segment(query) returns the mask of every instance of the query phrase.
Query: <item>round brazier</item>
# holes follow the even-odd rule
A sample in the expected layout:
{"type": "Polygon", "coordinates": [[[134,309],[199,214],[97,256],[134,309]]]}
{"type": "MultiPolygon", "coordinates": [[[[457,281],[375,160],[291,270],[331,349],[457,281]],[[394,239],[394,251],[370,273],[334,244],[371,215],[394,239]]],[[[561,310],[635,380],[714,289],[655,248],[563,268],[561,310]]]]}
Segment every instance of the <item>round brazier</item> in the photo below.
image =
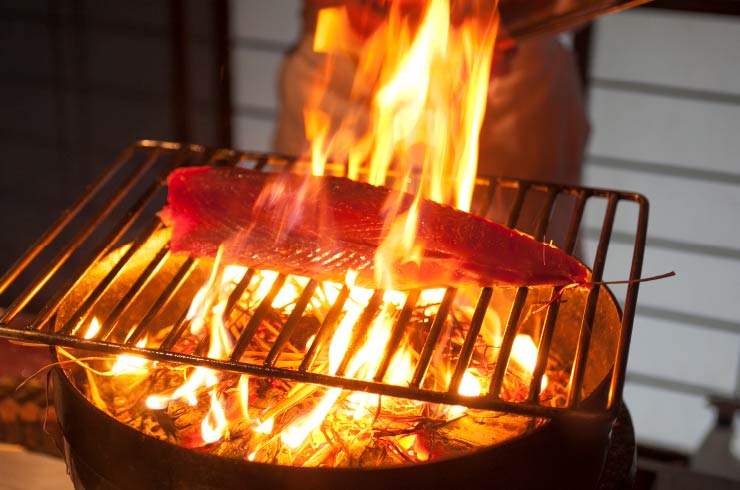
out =
{"type": "MultiPolygon", "coordinates": [[[[546,421],[513,438],[472,450],[461,455],[449,456],[423,463],[363,468],[300,467],[268,464],[212,455],[202,450],[185,448],[147,435],[123,423],[92,404],[63,368],[55,368],[53,374],[56,406],[76,484],[81,488],[154,489],[168,488],[179,489],[278,488],[283,489],[378,488],[592,488],[598,478],[607,449],[612,420],[606,416],[597,419],[569,418],[546,421]]],[[[602,288],[598,301],[583,386],[584,405],[603,404],[607,393],[621,317],[616,301],[608,289],[602,288]]],[[[557,325],[552,341],[552,350],[566,358],[573,358],[587,296],[585,291],[568,290],[561,299],[557,325]]],[[[154,240],[134,256],[113,288],[97,302],[93,314],[105,319],[134,281],[144,262],[161,243],[154,240]]],[[[110,254],[71,291],[59,311],[57,322],[62,325],[72,317],[77,306],[123,252],[123,247],[110,254]]],[[[163,324],[174,321],[193,296],[194,291],[184,291],[162,312],[163,324]]],[[[146,286],[155,291],[170,279],[184,259],[173,255],[162,268],[156,280],[146,286]]],[[[515,291],[497,291],[491,307],[504,312],[510,305],[515,291]]],[[[126,312],[132,325],[146,313],[146,305],[134,302],[126,312]]],[[[540,321],[533,318],[519,327],[534,336],[540,321]]],[[[144,289],[138,298],[157,297],[153,292],[144,289]]],[[[206,277],[210,266],[203,262],[200,275],[206,277]]],[[[535,297],[526,306],[534,305],[535,297]]]]}
{"type": "Polygon", "coordinates": [[[464,456],[418,464],[380,468],[308,468],[273,465],[219,457],[174,445],[148,436],[121,423],[95,407],[72,384],[61,368],[55,368],[52,374],[56,409],[66,444],[67,455],[76,474],[77,486],[88,490],[97,489],[266,489],[270,488],[287,490],[413,488],[444,489],[472,489],[593,488],[598,479],[606,452],[611,426],[610,420],[593,420],[551,421],[536,430],[498,445],[482,448],[464,456]]]}

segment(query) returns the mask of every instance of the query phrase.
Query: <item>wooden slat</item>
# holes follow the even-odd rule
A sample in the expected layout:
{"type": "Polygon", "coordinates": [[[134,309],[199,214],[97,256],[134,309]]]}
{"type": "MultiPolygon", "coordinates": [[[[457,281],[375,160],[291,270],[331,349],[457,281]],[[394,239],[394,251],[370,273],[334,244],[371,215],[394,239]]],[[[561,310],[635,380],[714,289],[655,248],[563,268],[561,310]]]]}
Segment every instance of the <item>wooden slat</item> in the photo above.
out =
{"type": "MultiPolygon", "coordinates": [[[[643,277],[675,271],[677,276],[652,283],[646,283],[640,289],[639,305],[657,307],[673,311],[704,315],[721,320],[732,322],[738,322],[740,318],[740,305],[737,300],[740,283],[740,261],[709,256],[699,256],[695,254],[647,245],[643,270],[643,277]]],[[[633,246],[625,244],[611,244],[603,280],[609,281],[627,279],[624,264],[631,256],[633,246]]],[[[586,257],[592,257],[595,249],[595,239],[588,239],[583,241],[586,257]]],[[[617,293],[624,290],[623,286],[617,285],[611,287],[617,293]]]]}
{"type": "Polygon", "coordinates": [[[254,0],[230,0],[231,30],[233,39],[258,39],[282,43],[287,45],[295,41],[300,28],[301,12],[301,2],[297,0],[282,0],[276,1],[254,0]]]}
{"type": "Polygon", "coordinates": [[[647,162],[670,163],[679,167],[740,174],[736,159],[740,152],[740,140],[737,129],[740,125],[740,106],[665,97],[594,88],[590,95],[590,113],[594,129],[589,151],[594,154],[647,162]]]}
{"type": "MultiPolygon", "coordinates": [[[[660,174],[651,174],[613,168],[604,168],[586,163],[584,178],[586,185],[630,190],[646,194],[650,202],[650,238],[658,238],[694,244],[701,244],[740,249],[740,226],[737,226],[737,217],[730,211],[740,209],[740,186],[701,181],[698,176],[692,180],[686,178],[660,174]]],[[[622,213],[617,215],[615,230],[628,231],[634,229],[634,212],[629,212],[631,207],[625,206],[622,213]]],[[[588,207],[584,216],[584,225],[595,228],[599,226],[600,217],[588,207]]]]}
{"type": "Polygon", "coordinates": [[[639,81],[671,86],[740,94],[740,87],[737,82],[740,77],[740,60],[737,48],[740,44],[740,18],[678,13],[663,11],[648,11],[641,9],[605,17],[598,21],[594,41],[594,53],[592,77],[619,80],[639,81]]]}
{"type": "Polygon", "coordinates": [[[740,355],[740,335],[713,330],[706,330],[701,325],[691,326],[637,315],[631,344],[628,372],[660,377],[677,382],[706,387],[708,391],[731,396],[734,392],[737,374],[736,364],[740,355]]]}

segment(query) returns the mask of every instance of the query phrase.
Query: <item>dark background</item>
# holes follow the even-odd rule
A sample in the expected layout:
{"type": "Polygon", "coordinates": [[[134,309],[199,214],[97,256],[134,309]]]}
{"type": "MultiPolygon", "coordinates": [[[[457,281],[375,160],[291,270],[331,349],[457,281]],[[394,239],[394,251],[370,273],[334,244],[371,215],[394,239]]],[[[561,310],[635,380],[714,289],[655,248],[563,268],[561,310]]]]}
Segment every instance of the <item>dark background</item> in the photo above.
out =
{"type": "Polygon", "coordinates": [[[0,271],[4,271],[126,146],[141,138],[194,142],[223,146],[229,146],[229,73],[227,63],[226,1],[63,0],[0,1],[0,171],[0,271]]]}

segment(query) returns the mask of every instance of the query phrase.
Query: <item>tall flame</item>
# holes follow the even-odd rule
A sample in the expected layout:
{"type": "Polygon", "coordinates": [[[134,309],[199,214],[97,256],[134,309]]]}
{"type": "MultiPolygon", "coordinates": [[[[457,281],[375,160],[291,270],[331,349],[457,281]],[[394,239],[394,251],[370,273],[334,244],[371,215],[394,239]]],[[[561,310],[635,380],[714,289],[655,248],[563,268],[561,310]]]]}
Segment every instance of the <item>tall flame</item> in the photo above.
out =
{"type": "MultiPolygon", "coordinates": [[[[512,346],[511,355],[512,360],[518,364],[522,368],[523,368],[526,374],[531,377],[535,369],[538,355],[538,349],[531,336],[524,334],[518,334],[515,338],[512,346]]],[[[541,390],[544,390],[547,386],[547,376],[543,376],[541,384],[541,390]]]]}
{"type": "MultiPolygon", "coordinates": [[[[224,359],[229,356],[233,348],[232,338],[224,324],[229,294],[234,285],[246,272],[245,268],[231,265],[222,266],[223,247],[220,247],[214,262],[210,276],[207,282],[196,294],[190,306],[187,317],[190,321],[190,332],[195,335],[199,334],[204,328],[208,327],[209,341],[208,357],[215,359],[224,359]]],[[[199,367],[193,371],[185,382],[169,395],[155,394],[149,396],[146,401],[147,406],[153,409],[164,409],[170,400],[185,399],[190,406],[198,405],[198,394],[202,388],[210,389],[210,408],[201,425],[201,433],[204,443],[211,443],[219,440],[227,434],[228,421],[218,393],[219,373],[211,369],[199,367]]],[[[247,414],[248,397],[247,388],[247,378],[242,375],[238,388],[242,405],[242,413],[247,414]]],[[[273,280],[278,275],[274,273],[273,280]]]]}
{"type": "MultiPolygon", "coordinates": [[[[311,167],[315,174],[325,167],[327,158],[346,160],[350,178],[393,187],[416,196],[410,209],[402,210],[398,194],[395,202],[386,203],[386,238],[376,254],[376,282],[386,288],[391,287],[393,264],[418,261],[420,247],[416,240],[420,198],[426,198],[452,205],[466,211],[470,209],[478,159],[478,136],[485,112],[489,78],[498,26],[497,1],[469,0],[456,2],[452,13],[449,0],[429,0],[412,3],[426,6],[421,22],[404,1],[390,2],[388,18],[361,42],[344,7],[322,10],[318,18],[314,49],[332,55],[350,56],[358,62],[351,98],[360,105],[369,98],[370,114],[366,132],[357,135],[359,123],[357,113],[348,114],[329,137],[327,133],[329,116],[321,112],[320,103],[311,103],[305,112],[307,138],[311,143],[311,167]]],[[[325,95],[313,93],[312,102],[325,95]]],[[[320,85],[318,90],[326,90],[326,85],[320,85]]]]}
{"type": "MultiPolygon", "coordinates": [[[[391,2],[387,21],[378,26],[363,42],[344,7],[325,9],[319,13],[314,44],[314,51],[350,56],[357,60],[357,72],[352,91],[353,101],[371,100],[367,132],[358,135],[357,114],[348,114],[332,135],[328,134],[330,117],[320,110],[322,93],[314,93],[305,112],[306,137],[311,143],[311,171],[319,175],[330,157],[347,161],[348,177],[378,185],[388,185],[415,196],[409,209],[402,209],[402,194],[386,202],[385,238],[375,253],[376,284],[392,289],[394,264],[420,261],[422,246],[416,239],[421,199],[427,198],[469,211],[478,159],[478,135],[485,110],[488,82],[498,25],[497,3],[473,0],[458,3],[458,23],[452,25],[450,0],[427,0],[421,22],[398,2],[391,2]]],[[[391,322],[376,320],[343,374],[368,380],[381,361],[377,353],[385,350],[391,331],[391,322]]],[[[283,442],[294,448],[299,447],[311,431],[321,423],[342,392],[332,388],[313,412],[293,424],[282,433],[283,442]]],[[[346,312],[331,342],[329,356],[330,372],[335,373],[347,352],[360,309],[346,312]]],[[[394,377],[407,381],[411,373],[411,360],[398,355],[394,361],[394,377]]],[[[460,392],[468,395],[481,394],[480,383],[471,373],[466,373],[460,392]]],[[[365,405],[367,395],[352,394],[358,414],[365,405]]],[[[367,305],[368,293],[357,302],[367,305]]]]}

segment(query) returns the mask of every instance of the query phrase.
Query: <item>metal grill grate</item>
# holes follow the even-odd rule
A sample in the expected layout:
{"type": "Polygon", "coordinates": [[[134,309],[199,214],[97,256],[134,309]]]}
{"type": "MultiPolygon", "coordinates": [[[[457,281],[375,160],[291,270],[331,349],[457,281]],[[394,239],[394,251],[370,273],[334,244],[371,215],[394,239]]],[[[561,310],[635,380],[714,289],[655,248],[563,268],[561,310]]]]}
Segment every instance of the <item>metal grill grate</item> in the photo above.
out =
{"type": "MultiPolygon", "coordinates": [[[[503,323],[502,341],[487,395],[466,398],[457,392],[473,353],[488,305],[498,290],[481,287],[452,377],[446,386],[429,388],[422,383],[434,357],[439,354],[443,328],[458,291],[449,288],[430,323],[413,375],[406,387],[383,382],[420,293],[411,291],[395,321],[386,350],[371,382],[343,376],[358,344],[352,341],[335,376],[311,371],[318,354],[329,340],[351,290],[345,285],[338,294],[296,370],[280,367],[278,361],[319,284],[313,280],[308,281],[261,363],[243,362],[241,358],[286,279],[280,274],[237,336],[229,359],[208,358],[201,345],[188,354],[176,348],[178,340],[188,329],[187,307],[180,307],[177,319],[157,347],[140,348],[136,344],[149,333],[159,314],[174,305],[201,261],[194,256],[179,260],[175,272],[150,295],[153,300],[133,322],[130,309],[145,289],[152,290],[154,279],[172,257],[166,242],[153,251],[143,251],[146,243],[164,227],[154,215],[164,203],[166,175],[180,165],[242,165],[258,169],[291,167],[296,161],[279,155],[234,151],[144,140],[131,146],[0,280],[0,294],[19,284],[26,285],[0,318],[0,336],[28,342],[70,347],[112,354],[127,354],[232,372],[304,382],[427,401],[547,417],[569,416],[614,417],[621,400],[628,350],[639,284],[629,283],[623,302],[624,312],[613,334],[614,349],[608,362],[608,397],[596,403],[585,403],[583,395],[600,296],[614,299],[605,287],[593,286],[587,293],[577,319],[580,325],[576,338],[566,404],[561,407],[546,406],[539,401],[541,381],[547,366],[562,304],[556,300],[546,308],[539,330],[539,352],[525,402],[504,401],[500,395],[515,338],[531,301],[531,288],[520,288],[512,295],[508,317],[503,323]],[[75,300],[71,313],[59,314],[63,304],[69,309],[69,296],[114,249],[120,251],[107,270],[80,300],[75,300]],[[103,328],[88,339],[80,326],[102,302],[102,298],[115,298],[102,319],[103,328]],[[119,277],[137,253],[147,255],[147,261],[136,269],[136,277],[124,285],[119,277]],[[51,295],[33,316],[34,301],[51,295]],[[28,325],[20,318],[34,318],[28,325]]],[[[540,196],[534,237],[543,240],[557,199],[568,198],[573,205],[563,249],[573,254],[587,202],[598,200],[606,205],[592,269],[594,282],[601,281],[618,205],[622,200],[638,204],[629,280],[640,277],[646,234],[648,206],[644,197],[631,193],[544,184],[500,178],[481,178],[477,196],[479,214],[486,215],[493,201],[504,192],[513,196],[505,224],[515,227],[533,192],[540,196]]],[[[384,291],[375,291],[354,329],[361,337],[379,307],[384,291]]],[[[234,310],[256,272],[250,269],[235,284],[226,306],[225,318],[234,310]]],[[[547,288],[547,296],[557,298],[561,288],[547,288]]]]}

